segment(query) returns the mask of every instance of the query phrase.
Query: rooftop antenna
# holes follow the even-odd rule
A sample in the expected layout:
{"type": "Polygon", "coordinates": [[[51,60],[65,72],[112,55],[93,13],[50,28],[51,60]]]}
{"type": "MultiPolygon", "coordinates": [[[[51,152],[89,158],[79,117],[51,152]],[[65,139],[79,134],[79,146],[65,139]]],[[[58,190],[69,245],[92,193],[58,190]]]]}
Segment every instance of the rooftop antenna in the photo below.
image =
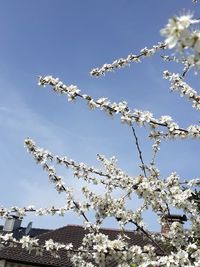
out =
{"type": "Polygon", "coordinates": [[[32,222],[29,222],[25,230],[25,235],[29,235],[30,232],[32,228],[32,222]]]}

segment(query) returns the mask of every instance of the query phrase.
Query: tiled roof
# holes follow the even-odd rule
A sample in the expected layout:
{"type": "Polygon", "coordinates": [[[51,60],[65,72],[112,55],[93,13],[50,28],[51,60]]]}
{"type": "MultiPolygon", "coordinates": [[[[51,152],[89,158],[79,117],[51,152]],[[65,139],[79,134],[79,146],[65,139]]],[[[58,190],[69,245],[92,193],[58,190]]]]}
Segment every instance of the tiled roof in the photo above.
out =
{"type": "MultiPolygon", "coordinates": [[[[48,252],[43,253],[43,256],[37,256],[32,251],[30,254],[19,246],[15,248],[5,248],[0,251],[0,259],[4,259],[10,261],[20,262],[26,264],[32,264],[42,266],[48,266],[71,267],[72,265],[66,252],[59,252],[60,258],[56,258],[50,255],[50,253],[48,252]]],[[[69,243],[73,244],[74,248],[78,248],[81,244],[83,238],[86,232],[83,227],[75,225],[70,225],[63,227],[56,230],[50,231],[41,235],[37,237],[43,244],[45,240],[52,239],[56,242],[65,243],[65,244],[69,243]]],[[[142,246],[146,245],[150,243],[150,241],[146,239],[139,233],[135,231],[127,231],[126,234],[130,239],[130,245],[137,245],[142,246]]],[[[107,229],[101,229],[101,233],[108,235],[111,240],[116,239],[119,234],[119,230],[107,229]]]]}

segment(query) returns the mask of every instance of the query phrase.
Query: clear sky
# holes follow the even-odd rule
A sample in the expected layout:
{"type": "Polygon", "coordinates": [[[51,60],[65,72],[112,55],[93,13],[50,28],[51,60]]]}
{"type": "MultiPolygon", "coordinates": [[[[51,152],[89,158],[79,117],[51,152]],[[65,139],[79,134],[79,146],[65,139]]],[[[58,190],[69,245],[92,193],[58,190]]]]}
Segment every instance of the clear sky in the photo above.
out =
{"type": "MultiPolygon", "coordinates": [[[[52,75],[58,77],[68,84],[75,84],[84,92],[97,98],[103,96],[115,101],[126,100],[131,108],[135,108],[152,111],[156,117],[169,114],[182,126],[186,126],[192,123],[198,123],[199,119],[198,112],[194,111],[189,102],[175,94],[170,93],[168,81],[162,79],[162,72],[167,68],[172,71],[176,71],[178,67],[174,64],[165,66],[159,56],[144,59],[143,63],[111,73],[99,79],[93,78],[89,75],[91,69],[110,62],[119,57],[125,57],[130,53],[136,54],[145,46],[150,47],[163,39],[160,35],[160,30],[167,22],[168,18],[185,10],[194,11],[195,17],[200,17],[200,6],[192,4],[192,0],[168,0],[164,1],[156,0],[103,0],[99,1],[89,0],[43,0],[39,1],[15,0],[0,0],[0,152],[0,168],[1,172],[0,195],[0,205],[7,207],[15,205],[21,206],[33,204],[37,207],[44,207],[52,205],[64,205],[65,198],[55,192],[46,175],[26,151],[23,144],[25,138],[29,137],[37,141],[40,146],[48,149],[56,154],[67,155],[72,158],[96,166],[96,154],[101,153],[109,157],[115,155],[119,161],[119,165],[129,173],[136,176],[139,172],[138,166],[139,162],[137,153],[130,130],[127,126],[121,124],[119,118],[111,119],[100,111],[90,111],[83,102],[68,103],[66,97],[55,95],[51,90],[40,88],[37,84],[37,75],[52,75]]],[[[200,147],[198,139],[187,141],[171,141],[162,144],[158,162],[163,178],[173,171],[177,171],[183,178],[199,177],[199,151],[200,147]]],[[[70,223],[81,223],[81,219],[69,214],[63,218],[51,217],[40,218],[30,217],[25,219],[24,225],[33,219],[35,227],[57,227],[70,223]]],[[[151,145],[147,140],[148,131],[136,128],[146,163],[150,159],[151,151],[151,145]]],[[[197,90],[199,86],[199,77],[192,73],[188,75],[188,82],[197,90]]],[[[65,182],[75,187],[78,193],[80,184],[67,172],[65,182]]],[[[157,230],[156,225],[153,219],[147,219],[151,230],[157,230]]],[[[108,227],[113,227],[109,222],[108,227]]]]}

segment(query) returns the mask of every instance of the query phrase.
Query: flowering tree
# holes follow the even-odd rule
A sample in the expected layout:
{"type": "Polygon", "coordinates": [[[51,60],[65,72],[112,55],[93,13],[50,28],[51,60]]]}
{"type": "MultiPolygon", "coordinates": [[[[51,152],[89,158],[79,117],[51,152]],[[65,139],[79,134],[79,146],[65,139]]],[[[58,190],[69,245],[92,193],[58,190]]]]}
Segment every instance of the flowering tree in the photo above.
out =
{"type": "MultiPolygon", "coordinates": [[[[104,156],[98,154],[97,158],[102,165],[102,169],[97,169],[75,161],[67,157],[61,157],[39,147],[29,138],[25,140],[25,145],[28,151],[43,168],[59,193],[65,193],[67,197],[65,206],[57,208],[56,207],[36,209],[32,206],[22,208],[14,207],[8,208],[0,207],[0,217],[5,218],[15,211],[22,217],[28,212],[34,212],[39,215],[54,214],[64,215],[67,211],[72,210],[83,218],[84,226],[88,231],[84,238],[81,246],[75,250],[72,244],[60,244],[48,239],[43,246],[39,245],[38,240],[25,237],[18,241],[10,234],[0,235],[1,243],[12,246],[19,244],[30,251],[35,250],[39,253],[45,250],[51,251],[53,254],[61,249],[69,253],[75,266],[105,266],[111,261],[115,260],[120,267],[132,266],[200,266],[200,220],[199,195],[198,188],[200,184],[200,179],[184,180],[174,172],[168,177],[162,177],[156,165],[156,157],[159,150],[160,143],[170,139],[180,139],[193,138],[198,139],[200,135],[200,126],[191,124],[186,128],[181,127],[169,116],[162,116],[156,119],[150,111],[131,110],[126,102],[113,103],[107,98],[94,99],[90,96],[81,92],[77,86],[64,84],[57,78],[51,76],[39,77],[39,85],[51,87],[58,94],[66,95],[69,101],[81,99],[92,109],[99,109],[111,116],[119,116],[122,122],[130,127],[135,140],[140,162],[140,175],[131,176],[119,168],[115,157],[108,159],[104,156]],[[185,231],[180,222],[172,222],[169,234],[151,234],[143,222],[143,212],[150,209],[159,217],[160,223],[164,224],[174,208],[185,214],[191,226],[185,231]],[[75,178],[82,179],[87,183],[97,186],[103,186],[105,193],[100,195],[94,192],[87,186],[81,187],[84,198],[83,202],[76,201],[71,188],[65,185],[63,177],[59,176],[53,166],[53,162],[71,169],[75,178]],[[144,126],[149,130],[149,138],[153,140],[153,155],[150,164],[145,164],[137,135],[135,129],[135,125],[144,126]],[[148,246],[143,247],[135,246],[127,246],[128,240],[124,230],[128,223],[132,224],[150,241],[148,246]],[[113,241],[99,231],[102,224],[107,217],[113,217],[121,230],[120,236],[113,241]],[[141,205],[137,210],[127,208],[127,201],[131,199],[133,195],[142,200],[141,205]],[[86,215],[91,210],[95,215],[95,221],[90,221],[86,215]],[[121,197],[115,198],[114,193],[120,190],[121,197]],[[161,252],[158,256],[156,252],[157,248],[161,252]]],[[[143,48],[138,55],[131,54],[124,58],[118,59],[109,64],[105,64],[101,67],[92,70],[91,75],[97,77],[104,75],[109,72],[140,62],[146,58],[162,51],[166,54],[168,50],[174,49],[176,56],[165,55],[161,58],[166,61],[174,61],[183,65],[183,73],[174,73],[168,70],[164,71],[163,78],[170,82],[170,89],[178,92],[192,102],[193,109],[200,109],[200,95],[186,82],[187,72],[194,68],[196,72],[200,67],[200,32],[196,26],[200,21],[189,14],[169,18],[168,24],[160,31],[165,38],[164,42],[156,44],[151,49],[143,48]]]]}

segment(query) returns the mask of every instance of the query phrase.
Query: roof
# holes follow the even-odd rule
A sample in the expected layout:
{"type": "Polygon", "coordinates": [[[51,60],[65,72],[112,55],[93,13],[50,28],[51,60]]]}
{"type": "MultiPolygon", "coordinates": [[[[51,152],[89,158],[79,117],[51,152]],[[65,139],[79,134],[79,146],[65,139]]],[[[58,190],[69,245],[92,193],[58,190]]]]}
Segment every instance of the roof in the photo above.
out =
{"type": "MultiPolygon", "coordinates": [[[[13,248],[5,248],[0,251],[0,259],[11,261],[18,262],[25,264],[32,264],[40,266],[71,267],[72,265],[68,256],[67,255],[66,251],[59,252],[60,258],[55,258],[47,251],[43,253],[43,256],[36,256],[34,252],[31,252],[30,254],[19,246],[13,248]]],[[[69,243],[73,244],[74,248],[78,248],[81,244],[84,236],[86,232],[82,226],[74,225],[68,225],[61,228],[54,230],[48,232],[40,235],[37,237],[40,241],[42,245],[47,239],[52,239],[56,242],[65,243],[65,244],[69,243]]],[[[146,245],[151,242],[145,238],[144,238],[142,234],[135,231],[126,231],[126,235],[130,238],[130,245],[135,245],[142,246],[146,245]]],[[[115,240],[121,231],[113,229],[108,229],[104,228],[104,229],[99,230],[104,234],[108,235],[111,240],[115,240]]]]}
{"type": "MultiPolygon", "coordinates": [[[[31,237],[35,237],[37,236],[48,232],[52,230],[48,229],[45,229],[35,228],[31,228],[29,234],[27,235],[31,237]]],[[[26,236],[25,230],[26,232],[26,227],[20,227],[12,231],[13,235],[13,237],[17,239],[17,240],[21,239],[25,234],[26,236]]],[[[4,226],[0,225],[0,234],[9,233],[11,232],[9,231],[5,231],[4,232],[3,227],[4,226]]]]}

